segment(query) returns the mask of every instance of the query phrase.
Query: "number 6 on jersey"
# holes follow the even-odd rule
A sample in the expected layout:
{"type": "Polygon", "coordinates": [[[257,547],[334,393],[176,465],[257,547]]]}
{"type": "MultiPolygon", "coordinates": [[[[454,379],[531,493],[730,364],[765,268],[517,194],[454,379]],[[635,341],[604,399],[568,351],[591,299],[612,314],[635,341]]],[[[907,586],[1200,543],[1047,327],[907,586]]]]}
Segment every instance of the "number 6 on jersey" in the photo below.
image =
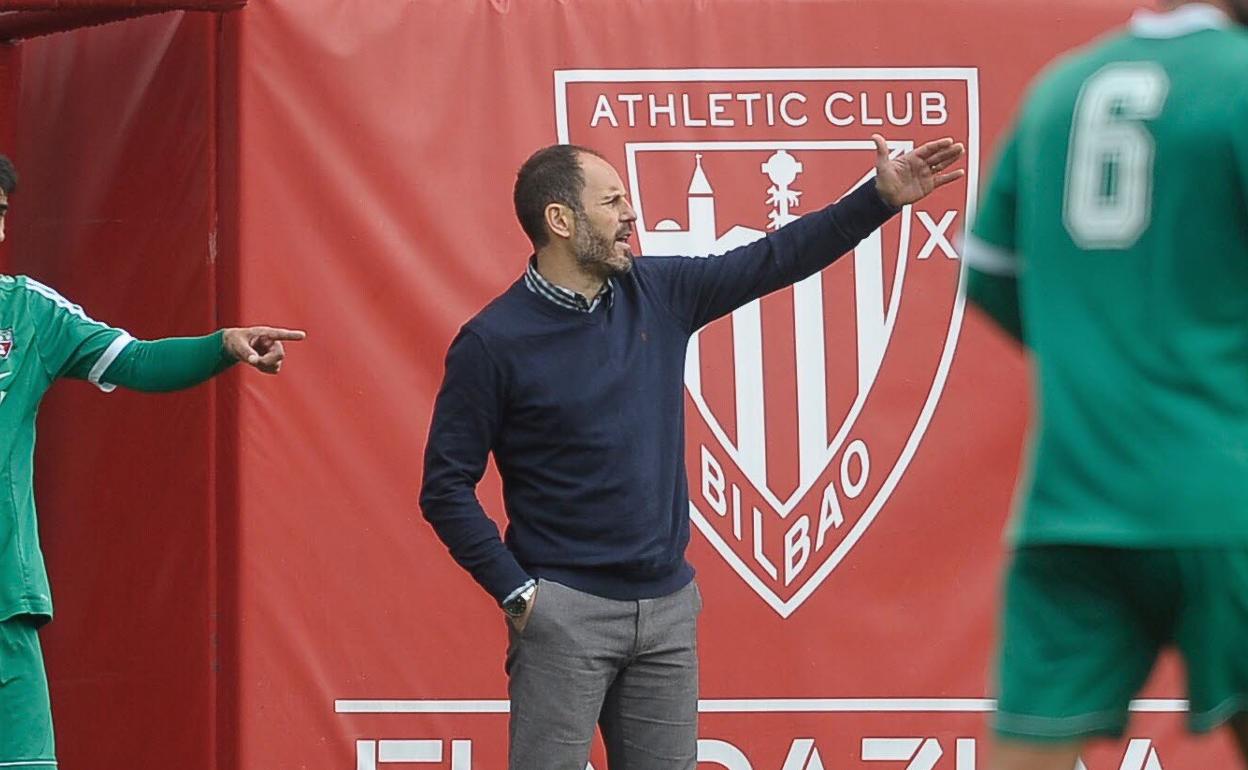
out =
{"type": "Polygon", "coordinates": [[[1151,62],[1114,63],[1100,70],[1086,82],[1077,100],[1071,136],[1064,203],[1064,225],[1076,244],[1083,249],[1130,249],[1147,228],[1151,217],[1155,141],[1142,122],[1158,117],[1169,93],[1169,80],[1163,68],[1151,62]]]}

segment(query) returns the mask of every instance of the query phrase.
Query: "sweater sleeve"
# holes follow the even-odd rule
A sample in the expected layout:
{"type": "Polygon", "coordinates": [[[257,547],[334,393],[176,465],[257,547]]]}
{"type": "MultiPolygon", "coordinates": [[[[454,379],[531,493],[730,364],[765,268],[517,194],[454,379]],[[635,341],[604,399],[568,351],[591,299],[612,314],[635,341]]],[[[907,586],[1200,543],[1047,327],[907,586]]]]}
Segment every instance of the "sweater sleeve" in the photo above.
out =
{"type": "Polygon", "coordinates": [[[672,257],[650,257],[654,273],[660,276],[660,289],[674,314],[693,331],[749,302],[816,273],[849,251],[898,212],[882,200],[877,191],[874,180],[870,180],[838,202],[806,216],[754,242],[717,256],[702,258],[672,257]]]}
{"type": "Polygon", "coordinates": [[[102,385],[120,386],[139,391],[162,392],[184,389],[199,384],[224,371],[236,362],[223,348],[223,332],[219,331],[203,337],[169,338],[147,341],[125,338],[119,341],[124,347],[99,378],[102,385]]]}
{"type": "Polygon", "coordinates": [[[461,330],[448,351],[443,382],[436,400],[424,458],[424,472],[420,498],[421,510],[455,560],[499,603],[530,578],[501,539],[497,526],[485,513],[475,491],[485,471],[487,460],[500,431],[504,393],[500,373],[480,338],[469,330],[461,330]]]}

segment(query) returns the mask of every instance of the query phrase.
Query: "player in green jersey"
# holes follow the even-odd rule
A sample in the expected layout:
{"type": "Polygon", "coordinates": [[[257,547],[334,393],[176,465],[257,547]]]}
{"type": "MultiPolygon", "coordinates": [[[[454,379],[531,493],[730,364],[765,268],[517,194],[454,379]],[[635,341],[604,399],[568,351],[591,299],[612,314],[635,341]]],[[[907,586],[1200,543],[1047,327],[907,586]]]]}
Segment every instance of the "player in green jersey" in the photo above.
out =
{"type": "MultiPolygon", "coordinates": [[[[0,768],[11,770],[45,769],[56,765],[49,697],[37,629],[52,618],[51,596],[38,538],[33,489],[33,463],[36,411],[43,395],[57,377],[85,378],[106,392],[120,386],[146,391],[170,391],[194,386],[242,361],[268,374],[277,374],[284,358],[283,342],[304,339],[304,332],[262,326],[223,329],[205,337],[140,341],[121,330],[93,320],[82,309],[51,289],[27,277],[0,275],[0,489],[10,492],[0,496],[0,768]]],[[[10,160],[0,155],[0,241],[4,240],[4,218],[18,178],[10,160]]]]}
{"type": "Polygon", "coordinates": [[[1243,754],[1248,754],[1248,354],[1248,0],[1169,2],[1164,12],[1139,11],[1126,29],[1056,62],[1032,85],[1004,147],[965,247],[969,297],[1033,353],[1037,401],[1029,461],[1011,534],[1015,550],[1006,580],[998,671],[999,703],[991,770],[1071,770],[1083,742],[1098,735],[1122,735],[1130,701],[1144,683],[1161,647],[1176,646],[1186,662],[1192,730],[1205,731],[1229,722],[1243,754]]]}

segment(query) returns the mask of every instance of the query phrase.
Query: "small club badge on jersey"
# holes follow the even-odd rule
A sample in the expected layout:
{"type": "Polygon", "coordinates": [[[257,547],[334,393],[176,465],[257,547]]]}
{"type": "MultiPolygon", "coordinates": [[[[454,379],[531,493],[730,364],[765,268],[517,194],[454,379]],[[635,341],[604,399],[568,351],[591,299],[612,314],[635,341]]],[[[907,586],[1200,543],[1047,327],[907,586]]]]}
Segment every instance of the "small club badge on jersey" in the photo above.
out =
{"type": "Polygon", "coordinates": [[[0,329],[0,359],[8,359],[13,347],[13,328],[0,329]]]}

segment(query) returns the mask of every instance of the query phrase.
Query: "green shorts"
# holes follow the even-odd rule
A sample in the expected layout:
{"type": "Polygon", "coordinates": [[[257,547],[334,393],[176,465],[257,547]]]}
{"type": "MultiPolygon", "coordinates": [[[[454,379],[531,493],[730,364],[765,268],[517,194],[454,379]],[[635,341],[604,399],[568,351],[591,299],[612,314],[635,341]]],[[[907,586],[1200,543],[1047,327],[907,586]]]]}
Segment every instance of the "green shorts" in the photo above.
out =
{"type": "Polygon", "coordinates": [[[38,636],[36,619],[29,615],[21,615],[0,622],[0,767],[4,770],[47,770],[56,766],[48,686],[38,636]]]}
{"type": "Polygon", "coordinates": [[[1017,549],[1007,575],[998,666],[999,704],[993,727],[1002,738],[1031,741],[1076,741],[1102,735],[1121,737],[1127,725],[1129,703],[1144,684],[1162,647],[1174,645],[1183,657],[1188,675],[1189,727],[1196,732],[1210,731],[1240,711],[1248,711],[1248,548],[1134,549],[1081,546],[1030,546],[1017,549]]]}

